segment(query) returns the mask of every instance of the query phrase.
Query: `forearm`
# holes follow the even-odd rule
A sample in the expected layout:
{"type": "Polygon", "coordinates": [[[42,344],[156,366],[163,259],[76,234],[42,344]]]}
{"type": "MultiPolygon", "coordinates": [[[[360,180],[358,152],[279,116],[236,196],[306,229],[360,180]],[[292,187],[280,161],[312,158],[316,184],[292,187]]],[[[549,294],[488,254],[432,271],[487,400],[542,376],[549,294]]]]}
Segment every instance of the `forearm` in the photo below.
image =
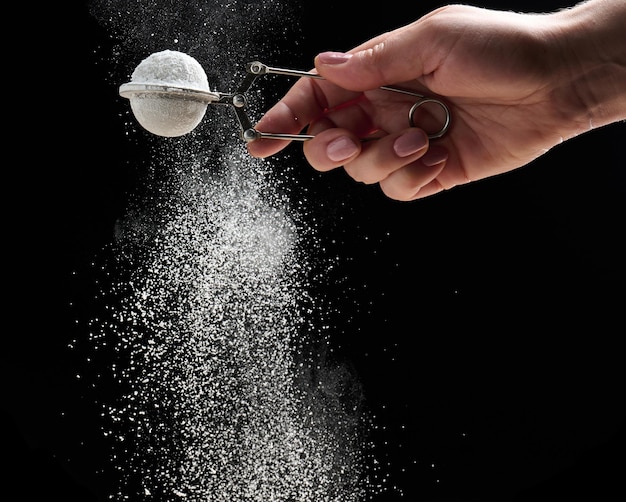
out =
{"type": "MultiPolygon", "coordinates": [[[[572,105],[576,115],[575,121],[588,130],[626,119],[626,0],[591,0],[552,15],[561,55],[562,68],[566,91],[560,98],[570,101],[565,105],[572,105]]],[[[585,132],[581,130],[573,132],[585,132]]]]}

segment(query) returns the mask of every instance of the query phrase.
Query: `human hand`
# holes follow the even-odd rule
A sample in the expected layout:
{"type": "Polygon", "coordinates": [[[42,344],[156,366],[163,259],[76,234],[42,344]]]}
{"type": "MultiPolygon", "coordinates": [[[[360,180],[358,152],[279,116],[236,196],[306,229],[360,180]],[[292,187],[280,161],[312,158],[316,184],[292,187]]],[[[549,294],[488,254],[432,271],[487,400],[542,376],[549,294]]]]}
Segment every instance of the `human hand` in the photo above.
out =
{"type": "MultiPolygon", "coordinates": [[[[572,79],[571,47],[560,38],[565,19],[557,14],[520,14],[457,5],[441,8],[404,27],[377,37],[346,53],[322,53],[315,58],[316,71],[326,80],[301,78],[275,106],[268,111],[256,126],[259,131],[297,133],[305,127],[315,138],[304,143],[304,155],[316,170],[326,171],[342,166],[355,180],[370,184],[378,183],[385,194],[394,199],[406,201],[424,197],[458,185],[509,171],[528,163],[564,140],[593,128],[588,108],[576,94],[572,79]],[[408,127],[407,111],[412,104],[378,88],[386,85],[407,88],[423,94],[441,96],[451,109],[452,119],[450,128],[444,137],[430,142],[421,129],[408,127]],[[374,132],[379,140],[364,142],[360,140],[374,132]]],[[[248,144],[250,155],[266,158],[284,148],[288,142],[260,139],[248,144]]]]}

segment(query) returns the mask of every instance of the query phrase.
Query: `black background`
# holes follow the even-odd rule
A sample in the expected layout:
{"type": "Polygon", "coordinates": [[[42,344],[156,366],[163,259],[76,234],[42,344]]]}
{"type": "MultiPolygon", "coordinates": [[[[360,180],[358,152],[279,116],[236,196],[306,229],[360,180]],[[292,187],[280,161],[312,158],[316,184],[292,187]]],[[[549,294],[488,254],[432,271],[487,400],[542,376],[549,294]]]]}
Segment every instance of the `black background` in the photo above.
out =
{"type": "MultiPolygon", "coordinates": [[[[623,237],[626,193],[625,125],[616,124],[570,140],[523,169],[406,205],[385,199],[376,188],[355,184],[341,172],[317,174],[300,158],[299,184],[306,187],[312,220],[324,226],[323,248],[340,259],[324,294],[336,305],[337,347],[359,374],[367,401],[386,430],[378,432],[392,483],[404,489],[404,499],[392,490],[375,500],[446,501],[529,501],[578,497],[596,500],[623,495],[624,374],[623,349],[626,273],[623,237]]],[[[127,141],[121,115],[126,103],[120,101],[103,55],[114,46],[110,33],[89,14],[86,2],[37,8],[11,16],[21,35],[12,40],[7,63],[10,74],[8,151],[14,151],[13,160],[5,160],[5,265],[9,280],[6,290],[2,384],[3,451],[10,467],[2,473],[16,494],[9,500],[104,501],[115,477],[106,467],[107,445],[96,422],[101,411],[76,374],[83,371],[81,359],[67,344],[85,333],[78,320],[90,317],[89,300],[96,291],[99,271],[90,266],[112,239],[115,223],[125,212],[129,195],[140,183],[142,146],[127,141]]],[[[380,32],[408,22],[439,4],[424,2],[408,11],[403,2],[385,2],[375,12],[361,2],[319,2],[303,6],[301,58],[292,65],[305,69],[319,50],[344,50],[380,32]]],[[[566,6],[568,2],[475,2],[479,6],[528,11],[566,6]]]]}

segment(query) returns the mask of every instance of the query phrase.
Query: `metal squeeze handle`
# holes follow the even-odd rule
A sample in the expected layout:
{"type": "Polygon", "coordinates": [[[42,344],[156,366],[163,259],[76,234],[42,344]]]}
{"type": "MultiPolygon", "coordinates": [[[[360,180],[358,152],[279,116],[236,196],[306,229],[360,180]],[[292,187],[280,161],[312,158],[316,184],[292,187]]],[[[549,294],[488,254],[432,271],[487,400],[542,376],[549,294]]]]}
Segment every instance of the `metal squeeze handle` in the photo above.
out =
{"type": "MultiPolygon", "coordinates": [[[[242,130],[241,137],[248,142],[261,138],[298,141],[307,141],[314,138],[314,135],[298,134],[268,133],[256,130],[243,110],[246,104],[245,91],[247,91],[258,76],[269,74],[320,79],[325,79],[318,74],[305,71],[271,67],[257,61],[248,63],[246,70],[248,74],[240,86],[237,92],[233,94],[225,94],[219,93],[220,99],[211,102],[217,104],[228,104],[234,106],[236,114],[242,130]]],[[[411,127],[415,127],[413,116],[418,107],[428,103],[436,104],[442,108],[445,114],[444,123],[440,130],[434,133],[428,134],[429,139],[441,138],[448,130],[451,118],[450,110],[445,103],[438,99],[425,96],[415,92],[391,86],[381,86],[380,89],[419,98],[411,107],[408,114],[408,122],[411,127]]]]}
{"type": "MultiPolygon", "coordinates": [[[[246,93],[258,76],[267,74],[324,79],[320,75],[312,72],[271,67],[256,61],[247,64],[245,77],[235,93],[226,93],[169,85],[131,82],[121,85],[119,91],[120,95],[127,98],[151,96],[195,101],[205,104],[227,105],[233,107],[241,130],[241,138],[248,142],[261,138],[296,141],[307,141],[314,138],[314,135],[298,134],[269,133],[256,130],[253,126],[245,111],[247,104],[246,93]]],[[[431,139],[440,138],[446,133],[450,124],[451,116],[448,106],[442,101],[432,97],[428,97],[412,91],[390,86],[381,86],[380,89],[413,97],[418,99],[410,109],[408,115],[408,122],[411,127],[416,127],[413,116],[418,107],[430,103],[440,106],[446,116],[441,130],[427,135],[431,139]]],[[[375,137],[361,139],[367,142],[375,137]]]]}

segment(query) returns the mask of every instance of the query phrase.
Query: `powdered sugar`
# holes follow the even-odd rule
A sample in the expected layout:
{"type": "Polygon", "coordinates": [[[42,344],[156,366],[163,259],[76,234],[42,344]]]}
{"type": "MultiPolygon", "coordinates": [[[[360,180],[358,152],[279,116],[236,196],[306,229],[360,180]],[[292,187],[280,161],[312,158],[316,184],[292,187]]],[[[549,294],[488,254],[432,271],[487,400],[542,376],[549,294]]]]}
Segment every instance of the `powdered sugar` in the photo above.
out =
{"type": "Polygon", "coordinates": [[[197,60],[189,55],[181,52],[168,49],[151,54],[140,62],[132,73],[131,82],[135,83],[164,85],[192,89],[208,91],[210,90],[207,76],[204,70],[197,60]]]}

